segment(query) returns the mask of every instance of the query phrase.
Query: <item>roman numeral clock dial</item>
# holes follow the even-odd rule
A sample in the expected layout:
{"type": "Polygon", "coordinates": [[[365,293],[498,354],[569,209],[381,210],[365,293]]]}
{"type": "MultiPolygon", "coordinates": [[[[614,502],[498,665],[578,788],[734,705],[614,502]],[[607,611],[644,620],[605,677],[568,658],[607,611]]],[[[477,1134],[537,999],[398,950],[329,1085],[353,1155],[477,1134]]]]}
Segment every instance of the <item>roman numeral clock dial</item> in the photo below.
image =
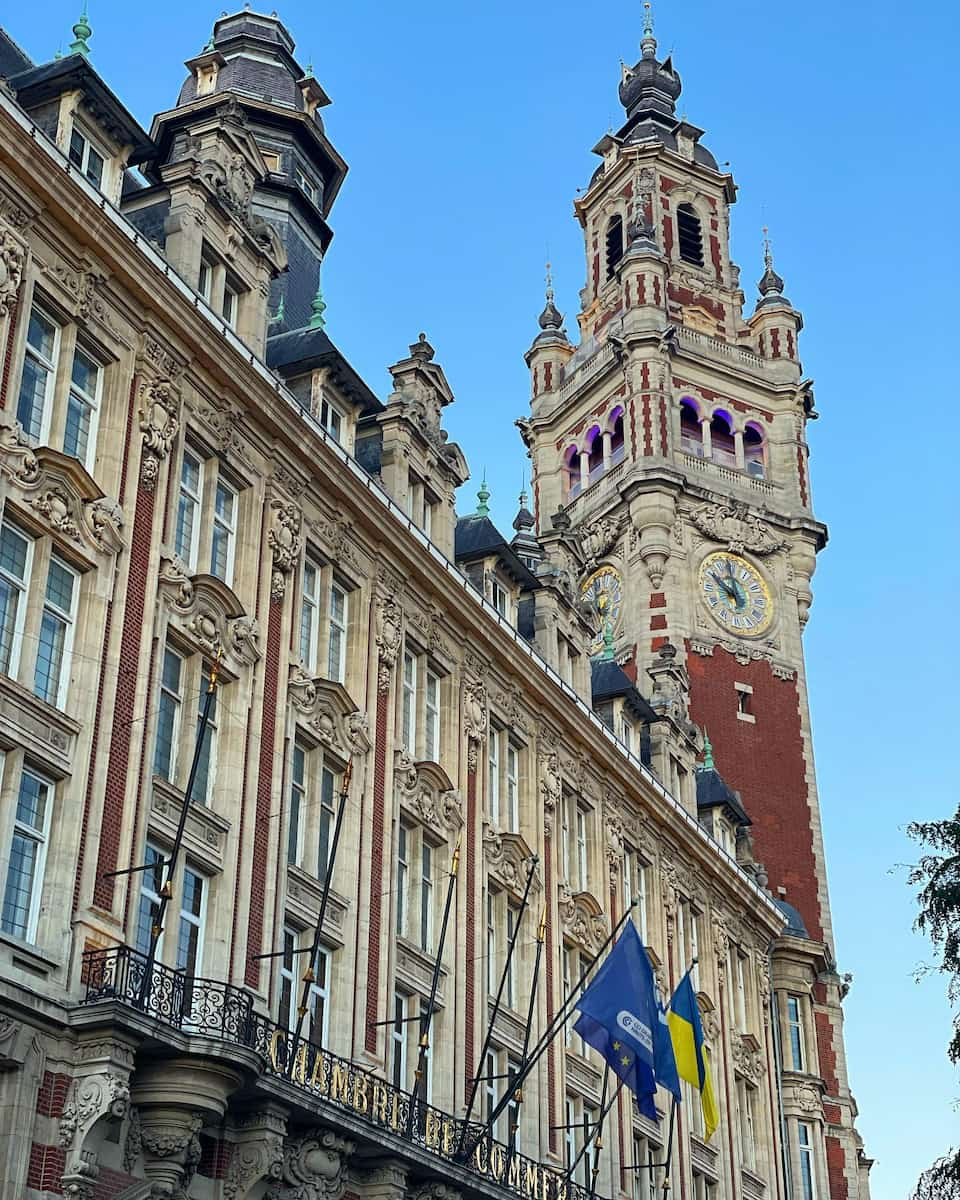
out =
{"type": "Polygon", "coordinates": [[[754,565],[742,557],[727,551],[713,552],[703,560],[699,573],[699,588],[701,599],[715,621],[729,632],[742,637],[758,637],[767,631],[773,619],[774,609],[771,591],[765,579],[754,565]]]}

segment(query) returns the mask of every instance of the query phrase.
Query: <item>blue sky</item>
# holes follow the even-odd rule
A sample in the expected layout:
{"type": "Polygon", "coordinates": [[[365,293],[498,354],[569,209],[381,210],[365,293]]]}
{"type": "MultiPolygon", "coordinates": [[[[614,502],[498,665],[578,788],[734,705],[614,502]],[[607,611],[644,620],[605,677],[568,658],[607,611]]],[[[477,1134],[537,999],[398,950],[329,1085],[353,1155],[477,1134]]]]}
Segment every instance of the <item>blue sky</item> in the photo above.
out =
{"type": "MultiPolygon", "coordinates": [[[[761,226],[770,225],[778,268],[807,323],[800,347],[822,417],[810,430],[817,514],[831,525],[831,541],[817,568],[807,654],[840,969],[856,975],[846,1006],[849,1064],[867,1150],[876,1157],[874,1200],[901,1200],[923,1167],[960,1137],[960,1080],[945,1061],[950,1019],[941,980],[915,984],[911,973],[930,951],[910,930],[915,908],[898,865],[915,854],[902,831],[907,820],[947,815],[958,801],[948,782],[958,717],[950,666],[957,658],[949,603],[958,593],[954,408],[947,346],[955,339],[957,112],[952,86],[957,27],[954,6],[853,0],[822,6],[660,0],[655,11],[661,50],[672,47],[685,86],[680,105],[722,163],[729,159],[741,192],[733,213],[734,253],[749,297],[761,272],[761,226]]],[[[589,148],[623,116],[616,95],[620,58],[637,61],[641,5],[510,2],[328,5],[286,0],[280,13],[332,99],[326,129],[352,168],[331,218],[336,234],[324,273],[329,333],[380,395],[388,393],[387,367],[425,329],[458,397],[447,422],[476,472],[461,507],[469,512],[485,465],[498,523],[509,528],[526,461],[512,421],[528,409],[528,379],[522,356],[536,331],[546,258],[553,260],[558,300],[571,329],[585,266],[571,201],[595,166],[589,148]]],[[[142,122],[175,102],[186,58],[199,51],[220,8],[173,0],[159,6],[91,0],[93,61],[142,122]]],[[[76,6],[48,0],[43,5],[7,7],[1,19],[34,58],[45,58],[70,41],[76,6]]]]}

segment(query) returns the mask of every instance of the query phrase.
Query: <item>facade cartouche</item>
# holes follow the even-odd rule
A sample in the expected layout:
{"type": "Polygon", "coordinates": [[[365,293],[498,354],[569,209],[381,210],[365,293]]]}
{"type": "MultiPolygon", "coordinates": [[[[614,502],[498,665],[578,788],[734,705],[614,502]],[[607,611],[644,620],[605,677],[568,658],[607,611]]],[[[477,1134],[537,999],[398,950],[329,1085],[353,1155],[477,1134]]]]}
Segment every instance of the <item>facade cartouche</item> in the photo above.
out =
{"type": "MultiPolygon", "coordinates": [[[[693,1096],[684,1096],[672,1144],[671,1187],[695,1199],[869,1195],[843,1060],[840,980],[833,957],[800,642],[823,527],[812,516],[803,431],[813,400],[796,358],[800,321],[769,262],[757,311],[747,321],[726,238],[734,185],[673,110],[680,79],[647,33],[641,61],[622,78],[628,125],[597,146],[604,162],[577,207],[588,249],[578,348],[569,341],[551,294],[529,354],[534,399],[520,429],[533,461],[533,512],[523,501],[509,542],[489,520],[484,486],[475,514],[455,513],[469,466],[442,426],[454,391],[423,333],[391,369],[393,392],[381,402],[325,332],[319,264],[333,237],[329,217],[346,169],[319,116],[328,99],[279,19],[247,10],[220,18],[173,105],[142,131],[89,63],[85,20],[67,57],[37,66],[0,30],[0,892],[0,1197],[303,1199],[587,1196],[598,1153],[594,1195],[648,1200],[663,1181],[669,1105],[661,1092],[659,1125],[642,1118],[623,1095],[570,1182],[563,1177],[597,1119],[604,1082],[599,1060],[573,1033],[555,1040],[489,1138],[461,1125],[475,1079],[481,1123],[521,1060],[540,938],[531,1045],[631,905],[665,996],[692,963],[722,1111],[719,1133],[706,1143],[693,1096]],[[723,552],[753,565],[775,609],[756,629],[723,626],[697,583],[705,554],[723,552]],[[299,1044],[293,1037],[341,789],[346,810],[299,1044]],[[417,1110],[411,1108],[424,1008],[436,980],[436,998],[417,1110]],[[213,673],[220,672],[206,736],[197,749],[198,716],[213,673]],[[167,914],[151,961],[151,927],[162,904],[167,914]],[[506,972],[508,932],[519,925],[516,956],[506,972]],[[164,868],[176,849],[176,872],[163,898],[164,868]],[[454,918],[439,944],[447,894],[454,918]],[[487,1030],[502,976],[503,1005],[487,1030]]],[[[735,580],[716,584],[732,616],[743,609],[735,580]]]]}

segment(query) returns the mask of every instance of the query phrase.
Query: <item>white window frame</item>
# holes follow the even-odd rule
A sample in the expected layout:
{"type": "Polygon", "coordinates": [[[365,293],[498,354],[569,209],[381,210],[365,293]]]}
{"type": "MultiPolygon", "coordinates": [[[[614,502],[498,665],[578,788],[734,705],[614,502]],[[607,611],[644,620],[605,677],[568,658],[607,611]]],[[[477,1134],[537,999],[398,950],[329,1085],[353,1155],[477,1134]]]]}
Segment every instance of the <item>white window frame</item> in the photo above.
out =
{"type": "Polygon", "coordinates": [[[242,289],[235,284],[229,277],[225,279],[221,315],[228,326],[235,329],[237,324],[242,293],[242,289]]]}
{"type": "MultiPolygon", "coordinates": [[[[144,900],[152,906],[160,907],[161,897],[158,890],[151,885],[152,872],[144,869],[140,874],[140,886],[133,933],[136,952],[144,955],[148,954],[149,944],[147,950],[143,950],[137,942],[141,910],[144,900]]],[[[144,864],[146,864],[151,853],[157,856],[155,865],[159,865],[161,881],[167,866],[167,854],[155,843],[148,841],[145,845],[144,864]]],[[[162,929],[157,942],[155,956],[158,961],[162,961],[163,930],[162,929]]],[[[151,941],[153,922],[151,918],[151,941]]]]}
{"type": "Polygon", "coordinates": [[[210,549],[210,573],[225,582],[228,586],[232,586],[234,570],[239,499],[239,493],[231,484],[218,475],[214,490],[211,517],[212,527],[210,549]],[[214,559],[217,529],[223,531],[226,537],[226,560],[223,576],[217,575],[214,569],[215,564],[214,559]],[[228,519],[217,511],[217,500],[221,489],[232,498],[232,521],[228,519]]]}
{"type": "Polygon", "coordinates": [[[442,679],[437,673],[427,666],[424,683],[424,747],[425,759],[434,762],[440,762],[441,747],[442,679]]]}
{"type": "Polygon", "coordinates": [[[393,998],[394,1006],[394,1020],[390,1028],[391,1044],[392,1049],[390,1066],[392,1083],[400,1090],[405,1090],[407,1081],[407,1062],[408,1014],[410,995],[395,990],[393,998]]]}
{"type": "MultiPolygon", "coordinates": [[[[184,925],[189,925],[197,929],[197,956],[191,978],[202,976],[205,944],[206,923],[210,878],[191,865],[186,865],[180,882],[177,933],[177,944],[175,948],[175,957],[179,959],[181,932],[184,925]],[[200,911],[197,915],[185,908],[184,903],[186,877],[188,873],[200,881],[200,911]]],[[[176,964],[175,970],[186,973],[186,967],[176,964]]]]}
{"type": "Polygon", "coordinates": [[[77,343],[74,348],[70,372],[64,430],[64,453],[70,455],[66,445],[66,422],[68,418],[71,399],[76,397],[82,406],[89,408],[89,423],[83,456],[75,455],[88,471],[92,470],[96,457],[96,447],[103,387],[104,366],[86,349],[77,343]],[[74,382],[74,369],[78,355],[84,358],[96,369],[96,380],[93,394],[87,392],[74,382]]]}
{"type": "Polygon", "coordinates": [[[500,579],[495,576],[491,578],[491,601],[498,612],[506,619],[510,620],[510,594],[509,590],[500,579]]]}
{"type": "Polygon", "coordinates": [[[407,937],[410,911],[410,854],[416,840],[414,827],[401,820],[398,825],[396,933],[400,937],[407,937]]]}
{"type": "Polygon", "coordinates": [[[197,289],[198,293],[208,304],[212,304],[214,274],[216,270],[216,264],[205,251],[201,256],[199,269],[197,289]]]}
{"type": "Polygon", "coordinates": [[[403,658],[401,729],[401,741],[412,757],[417,757],[417,704],[418,696],[417,681],[419,664],[417,655],[410,648],[405,648],[403,658]]]}
{"type": "Polygon", "coordinates": [[[624,854],[624,900],[625,910],[630,910],[634,900],[639,900],[633,915],[634,922],[637,926],[641,940],[646,946],[648,939],[647,886],[649,865],[639,852],[628,847],[624,854]]]}
{"type": "MultiPolygon", "coordinates": [[[[207,756],[207,764],[206,768],[207,786],[205,793],[201,795],[195,792],[191,800],[202,805],[210,806],[216,781],[218,758],[218,740],[219,725],[218,720],[219,698],[219,689],[214,689],[206,730],[207,756]]],[[[200,687],[197,710],[197,734],[199,727],[210,682],[212,667],[206,660],[202,660],[200,666],[200,687]]]]}
{"type": "Polygon", "coordinates": [[[340,445],[344,444],[343,436],[347,421],[347,415],[340,407],[325,396],[321,398],[319,415],[322,428],[340,445]]]}
{"type": "Polygon", "coordinates": [[[20,415],[20,406],[23,384],[23,373],[21,373],[20,387],[17,394],[16,415],[26,437],[31,445],[43,445],[48,442],[50,430],[62,341],[62,326],[41,304],[33,302],[28,316],[27,335],[25,342],[24,370],[27,358],[33,358],[45,373],[45,381],[38,432],[34,434],[24,425],[20,415]],[[48,359],[29,341],[29,321],[35,314],[54,329],[52,357],[48,359]]]}
{"type": "Polygon", "coordinates": [[[79,573],[57,554],[52,553],[48,564],[41,611],[41,625],[38,634],[38,653],[35,665],[33,690],[35,695],[59,709],[64,709],[69,684],[81,578],[79,573]],[[52,699],[37,690],[38,683],[37,674],[39,667],[39,640],[43,619],[48,615],[63,626],[63,642],[57,674],[55,694],[52,699]],[[47,592],[49,586],[50,568],[54,563],[72,578],[70,610],[65,610],[49,599],[47,592]]]}
{"type": "Polygon", "coordinates": [[[805,1072],[807,1060],[804,1021],[804,1010],[803,997],[794,993],[787,993],[785,1001],[785,1008],[787,1021],[788,1041],[790,1046],[791,1064],[790,1069],[797,1072],[805,1072]]]}
{"type": "MultiPolygon", "coordinates": [[[[507,967],[506,980],[503,1001],[509,1009],[514,1010],[518,996],[517,980],[517,947],[516,947],[507,967]]],[[[505,954],[509,952],[510,943],[516,932],[520,918],[520,909],[507,897],[505,902],[506,936],[505,954]]]]}
{"type": "Polygon", "coordinates": [[[291,755],[288,822],[287,837],[287,865],[303,866],[304,820],[309,805],[308,777],[307,764],[309,749],[299,740],[295,738],[291,755]]]}
{"type": "Polygon", "coordinates": [[[300,655],[305,669],[312,677],[318,674],[322,574],[321,564],[309,553],[305,558],[302,572],[300,628],[300,655]],[[312,576],[312,588],[309,582],[312,576]]]}
{"type": "Polygon", "coordinates": [[[199,547],[205,468],[205,463],[202,457],[189,448],[185,446],[181,465],[176,522],[174,533],[175,549],[192,574],[196,571],[199,559],[199,547]],[[187,557],[184,557],[183,548],[179,543],[181,514],[187,505],[192,507],[193,513],[187,557]],[[184,481],[184,468],[188,460],[197,466],[197,479],[195,491],[184,481]]]}
{"type": "Polygon", "coordinates": [[[346,674],[349,618],[349,590],[333,578],[327,590],[328,608],[328,647],[327,660],[328,678],[341,684],[345,682],[346,674]],[[336,601],[339,596],[340,602],[340,615],[335,617],[336,601]]]}
{"type": "Polygon", "coordinates": [[[325,881],[330,864],[332,851],[332,843],[336,819],[339,773],[325,759],[320,766],[319,825],[318,829],[317,876],[321,882],[325,881]]]}
{"type": "Polygon", "coordinates": [[[576,802],[575,806],[577,866],[577,891],[586,890],[588,877],[588,848],[587,825],[588,814],[582,805],[576,802]]]}
{"type": "Polygon", "coordinates": [[[488,813],[492,824],[499,829],[500,823],[500,762],[499,747],[501,731],[491,724],[489,728],[488,743],[488,813]]]}
{"type": "Polygon", "coordinates": [[[519,798],[520,776],[520,748],[513,742],[508,737],[506,743],[505,781],[506,785],[506,827],[508,832],[519,833],[519,798]]]}
{"type": "Polygon", "coordinates": [[[4,671],[10,678],[16,678],[19,670],[23,643],[23,637],[28,605],[29,589],[31,582],[35,541],[11,521],[6,520],[2,521],[2,532],[8,531],[26,543],[23,578],[19,579],[0,566],[0,576],[16,594],[16,610],[10,631],[9,657],[4,671]]]}
{"type": "Polygon", "coordinates": [[[419,882],[419,902],[418,942],[422,951],[433,955],[434,933],[434,849],[422,835],[421,831],[419,882]]]}
{"type": "Polygon", "coordinates": [[[155,731],[152,769],[153,773],[175,784],[179,755],[179,742],[184,699],[184,677],[187,660],[183,654],[167,642],[164,647],[159,676],[159,688],[162,702],[163,696],[169,697],[172,705],[174,717],[170,742],[170,755],[165,775],[157,770],[157,756],[159,728],[159,714],[160,704],[158,704],[158,717],[155,731]],[[180,667],[177,692],[172,691],[164,682],[164,664],[168,653],[177,658],[180,667]]]}
{"type": "MultiPolygon", "coordinates": [[[[289,987],[289,1005],[286,1012],[279,1011],[279,1021],[291,1034],[295,1032],[299,1021],[299,1007],[302,994],[303,976],[307,967],[314,965],[310,961],[309,946],[305,947],[301,944],[305,933],[286,923],[282,932],[284,952],[290,939],[292,964],[288,966],[281,956],[279,1000],[282,1009],[284,983],[289,987]]],[[[311,1018],[317,1003],[321,1004],[320,1045],[327,1047],[329,1030],[332,953],[321,944],[317,949],[318,970],[309,986],[308,1012],[311,1018]]],[[[312,1020],[308,1022],[305,1015],[306,1040],[311,1040],[312,1020]]]]}
{"type": "Polygon", "coordinates": [[[5,917],[13,843],[17,837],[34,844],[36,848],[31,881],[26,924],[22,933],[7,928],[4,918],[3,931],[28,943],[35,942],[43,892],[47,853],[50,835],[52,812],[55,800],[55,782],[31,766],[23,765],[16,798],[14,802],[12,828],[6,858],[7,867],[4,877],[4,888],[0,916],[5,917]],[[19,820],[18,814],[21,792],[25,777],[34,778],[46,791],[42,822],[38,827],[19,820]]]}
{"type": "Polygon", "coordinates": [[[804,1122],[798,1122],[798,1159],[801,1187],[801,1195],[800,1200],[817,1200],[818,1195],[817,1178],[817,1170],[814,1126],[804,1122]]]}
{"type": "Polygon", "coordinates": [[[487,991],[489,996],[495,996],[498,984],[497,964],[498,960],[497,917],[497,895],[492,889],[488,889],[487,896],[487,936],[486,940],[487,978],[487,991]]]}
{"type": "Polygon", "coordinates": [[[105,195],[104,186],[111,157],[86,131],[79,128],[74,124],[71,131],[71,140],[68,149],[68,158],[72,166],[76,167],[89,182],[101,193],[105,195]],[[101,160],[99,179],[93,178],[89,172],[89,163],[91,150],[101,160]],[[74,151],[73,138],[79,139],[83,144],[80,154],[80,163],[76,162],[73,156],[74,151]]]}

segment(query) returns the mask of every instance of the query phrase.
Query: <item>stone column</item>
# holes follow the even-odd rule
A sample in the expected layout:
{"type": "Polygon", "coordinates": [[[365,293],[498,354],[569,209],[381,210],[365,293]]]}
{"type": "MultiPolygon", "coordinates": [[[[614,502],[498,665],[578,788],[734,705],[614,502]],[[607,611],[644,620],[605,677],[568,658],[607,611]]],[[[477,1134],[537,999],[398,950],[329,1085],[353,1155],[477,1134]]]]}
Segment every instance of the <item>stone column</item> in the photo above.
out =
{"type": "Polygon", "coordinates": [[[369,1171],[362,1174],[357,1173],[351,1181],[362,1200],[405,1200],[407,1188],[407,1166],[401,1162],[393,1159],[384,1159],[374,1163],[369,1171]]]}
{"type": "Polygon", "coordinates": [[[737,469],[743,470],[745,466],[744,447],[744,436],[742,430],[734,430],[735,454],[735,462],[737,469]]]}
{"type": "Polygon", "coordinates": [[[603,447],[603,460],[605,473],[610,469],[612,456],[612,434],[609,430],[602,433],[603,447]]]}

